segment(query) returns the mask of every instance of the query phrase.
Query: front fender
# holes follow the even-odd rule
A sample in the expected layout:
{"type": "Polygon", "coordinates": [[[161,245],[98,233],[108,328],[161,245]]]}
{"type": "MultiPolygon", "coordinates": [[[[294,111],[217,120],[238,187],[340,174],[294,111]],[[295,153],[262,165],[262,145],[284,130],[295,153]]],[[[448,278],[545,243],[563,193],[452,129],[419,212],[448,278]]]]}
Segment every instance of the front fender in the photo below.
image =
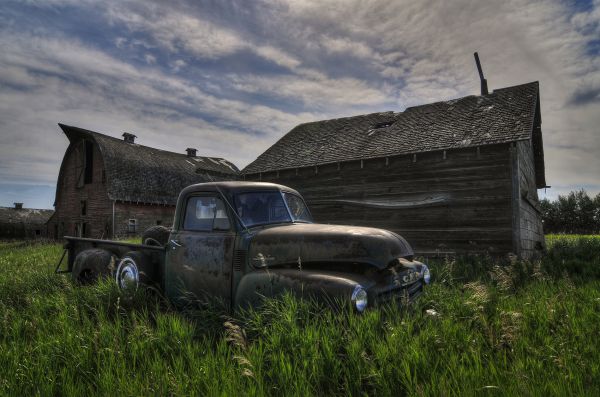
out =
{"type": "Polygon", "coordinates": [[[288,291],[298,297],[311,297],[321,300],[329,301],[333,298],[350,299],[356,285],[360,284],[368,290],[375,282],[361,275],[327,271],[288,269],[260,269],[244,275],[240,281],[236,290],[234,301],[235,307],[255,307],[259,305],[264,297],[275,297],[288,291]]]}

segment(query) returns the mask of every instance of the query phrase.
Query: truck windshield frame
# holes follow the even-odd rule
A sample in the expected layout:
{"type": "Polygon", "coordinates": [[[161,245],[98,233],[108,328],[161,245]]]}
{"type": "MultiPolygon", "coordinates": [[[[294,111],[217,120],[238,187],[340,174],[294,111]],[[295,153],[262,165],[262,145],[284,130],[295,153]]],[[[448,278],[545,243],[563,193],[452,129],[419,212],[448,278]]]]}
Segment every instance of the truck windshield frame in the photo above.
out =
{"type": "Polygon", "coordinates": [[[271,224],[290,223],[298,222],[309,223],[313,222],[309,211],[301,197],[289,192],[282,192],[278,190],[267,190],[263,191],[256,191],[240,192],[234,195],[234,203],[236,212],[247,228],[271,224]],[[299,212],[304,217],[294,217],[289,207],[288,201],[285,195],[290,195],[298,199],[295,204],[301,203],[304,209],[299,212]]]}

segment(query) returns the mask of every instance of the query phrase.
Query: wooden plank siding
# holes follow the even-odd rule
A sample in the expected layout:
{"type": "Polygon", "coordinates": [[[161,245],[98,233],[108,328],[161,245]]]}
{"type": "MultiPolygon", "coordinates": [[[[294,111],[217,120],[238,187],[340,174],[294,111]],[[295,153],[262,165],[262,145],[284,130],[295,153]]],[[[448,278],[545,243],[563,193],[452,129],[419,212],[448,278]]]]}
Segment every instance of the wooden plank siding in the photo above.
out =
{"type": "Polygon", "coordinates": [[[360,225],[389,229],[402,235],[411,243],[416,251],[423,254],[480,252],[505,253],[513,250],[512,234],[511,201],[512,193],[509,143],[485,146],[383,158],[371,159],[246,175],[246,180],[259,180],[279,183],[297,189],[305,198],[316,221],[324,223],[360,225]]]}
{"type": "Polygon", "coordinates": [[[539,200],[537,192],[534,153],[532,142],[529,140],[525,141],[520,141],[516,143],[516,149],[519,161],[519,193],[518,197],[519,201],[519,220],[518,227],[520,242],[520,252],[521,256],[528,259],[538,256],[545,245],[542,220],[539,208],[539,200]]]}

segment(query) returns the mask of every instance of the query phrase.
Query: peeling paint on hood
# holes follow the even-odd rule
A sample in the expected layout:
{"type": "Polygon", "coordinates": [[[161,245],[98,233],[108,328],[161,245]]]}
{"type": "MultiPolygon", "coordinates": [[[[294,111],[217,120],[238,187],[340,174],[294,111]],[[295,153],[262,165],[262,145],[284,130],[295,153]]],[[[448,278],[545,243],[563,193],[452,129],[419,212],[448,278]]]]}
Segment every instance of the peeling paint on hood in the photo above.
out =
{"type": "Polygon", "coordinates": [[[387,267],[393,259],[400,257],[410,257],[414,255],[413,250],[405,239],[395,233],[382,229],[363,227],[335,225],[311,224],[289,224],[269,227],[255,232],[252,237],[249,250],[250,263],[255,267],[276,266],[303,263],[361,263],[383,269],[387,267]]]}

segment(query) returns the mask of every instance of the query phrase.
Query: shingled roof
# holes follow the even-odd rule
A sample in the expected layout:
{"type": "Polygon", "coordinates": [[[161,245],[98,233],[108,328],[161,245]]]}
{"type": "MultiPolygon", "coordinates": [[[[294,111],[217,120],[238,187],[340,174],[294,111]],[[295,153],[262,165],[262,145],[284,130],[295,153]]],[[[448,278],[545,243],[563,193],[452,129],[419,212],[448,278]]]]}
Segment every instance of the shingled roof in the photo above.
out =
{"type": "Polygon", "coordinates": [[[106,174],[106,181],[109,198],[113,200],[154,204],[174,205],[180,192],[183,188],[192,184],[217,180],[232,180],[239,172],[238,168],[232,163],[222,158],[196,156],[191,158],[182,153],[175,153],[133,143],[81,128],[60,124],[59,125],[72,143],[82,139],[91,140],[97,144],[102,155],[106,174]]]}
{"type": "Polygon", "coordinates": [[[496,90],[492,93],[480,96],[469,96],[457,99],[407,108],[404,112],[383,112],[301,124],[294,128],[244,169],[242,174],[248,174],[363,159],[502,143],[528,139],[532,137],[535,120],[540,120],[538,106],[539,88],[538,81],[496,90]]]}
{"type": "Polygon", "coordinates": [[[52,215],[55,212],[52,210],[38,209],[24,208],[16,209],[13,207],[0,207],[0,224],[25,225],[44,225],[52,215]]]}

